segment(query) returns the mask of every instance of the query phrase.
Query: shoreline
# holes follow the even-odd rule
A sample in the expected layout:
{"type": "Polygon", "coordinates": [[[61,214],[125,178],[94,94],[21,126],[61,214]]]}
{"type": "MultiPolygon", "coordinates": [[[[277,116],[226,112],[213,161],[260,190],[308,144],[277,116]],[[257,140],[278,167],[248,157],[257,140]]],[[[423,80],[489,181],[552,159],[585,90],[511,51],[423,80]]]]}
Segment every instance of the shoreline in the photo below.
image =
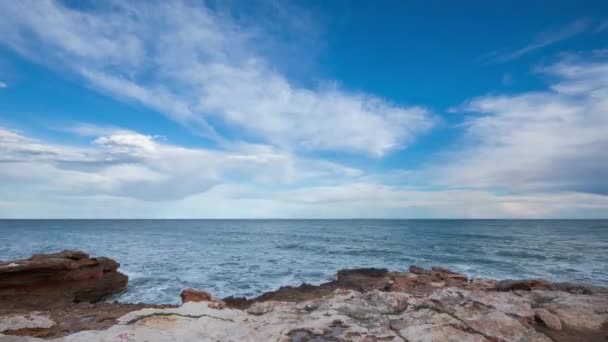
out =
{"type": "Polygon", "coordinates": [[[204,340],[212,340],[220,335],[220,340],[335,341],[373,341],[377,340],[416,341],[420,338],[458,336],[474,341],[519,341],[524,337],[530,341],[605,341],[608,336],[608,288],[594,285],[550,282],[543,280],[512,280],[470,279],[465,275],[439,267],[428,269],[412,266],[405,272],[376,268],[346,269],[338,271],[335,280],[316,285],[284,286],[253,298],[233,297],[217,298],[201,289],[184,289],[181,296],[182,306],[135,303],[103,302],[108,295],[126,290],[127,281],[118,270],[119,264],[108,258],[92,258],[80,251],[63,251],[58,253],[33,256],[29,259],[0,263],[0,341],[28,341],[48,340],[61,341],[68,335],[72,341],[93,341],[105,339],[116,330],[133,337],[133,341],[145,341],[150,328],[167,335],[195,334],[204,340]],[[218,330],[212,333],[189,326],[194,321],[214,326],[218,330]],[[242,335],[230,335],[236,323],[242,335]],[[271,329],[269,325],[283,326],[282,330],[271,329]],[[223,326],[227,321],[233,327],[223,326]]]}

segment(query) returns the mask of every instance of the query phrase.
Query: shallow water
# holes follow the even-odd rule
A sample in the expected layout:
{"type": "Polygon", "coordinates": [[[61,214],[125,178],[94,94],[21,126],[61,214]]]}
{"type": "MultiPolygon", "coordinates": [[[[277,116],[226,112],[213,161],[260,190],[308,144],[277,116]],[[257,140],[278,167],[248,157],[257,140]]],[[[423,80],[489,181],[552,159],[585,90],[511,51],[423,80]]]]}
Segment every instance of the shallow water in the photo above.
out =
{"type": "Polygon", "coordinates": [[[507,278],[513,277],[522,278],[540,277],[552,280],[577,281],[608,285],[608,220],[0,220],[0,260],[24,258],[34,253],[54,252],[63,249],[82,249],[94,255],[113,257],[121,263],[121,270],[130,276],[129,289],[117,299],[127,302],[178,303],[181,288],[190,287],[205,289],[218,296],[252,296],[286,285],[297,285],[302,282],[317,283],[333,279],[337,269],[365,266],[404,270],[411,264],[425,266],[440,265],[478,277],[507,278]]]}

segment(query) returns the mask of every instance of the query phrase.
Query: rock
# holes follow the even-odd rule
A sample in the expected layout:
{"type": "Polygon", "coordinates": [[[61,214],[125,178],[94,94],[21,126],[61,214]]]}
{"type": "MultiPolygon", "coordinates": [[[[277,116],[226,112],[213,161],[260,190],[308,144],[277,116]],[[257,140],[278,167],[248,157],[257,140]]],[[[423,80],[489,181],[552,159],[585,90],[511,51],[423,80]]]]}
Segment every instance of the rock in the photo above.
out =
{"type": "Polygon", "coordinates": [[[429,285],[433,287],[443,287],[447,284],[446,283],[441,281],[439,282],[430,282],[429,285]]]}
{"type": "Polygon", "coordinates": [[[126,288],[128,277],[117,271],[119,264],[110,258],[89,258],[88,254],[78,251],[63,251],[58,253],[48,254],[37,254],[28,259],[11,261],[0,264],[0,307],[8,308],[12,307],[22,309],[30,307],[36,310],[64,305],[68,303],[84,301],[89,302],[98,301],[111,294],[121,292],[126,288]]]}
{"type": "Polygon", "coordinates": [[[337,285],[342,288],[353,289],[360,291],[364,291],[379,287],[383,287],[386,281],[385,280],[388,273],[388,269],[370,268],[361,268],[357,269],[346,269],[338,271],[337,276],[337,285]]]}
{"type": "Polygon", "coordinates": [[[535,317],[546,326],[550,329],[555,330],[561,330],[562,326],[561,322],[558,317],[554,315],[547,310],[543,308],[536,308],[538,309],[534,309],[535,317]]]}
{"type": "Polygon", "coordinates": [[[402,338],[407,341],[435,341],[458,342],[462,341],[473,342],[486,342],[485,338],[478,334],[472,334],[467,332],[467,327],[462,322],[446,313],[442,313],[431,309],[424,308],[413,310],[406,315],[391,318],[390,325],[393,329],[397,330],[402,338]]]}
{"type": "Polygon", "coordinates": [[[191,302],[195,302],[212,301],[213,299],[212,295],[206,291],[198,290],[190,288],[187,288],[182,291],[180,295],[182,302],[182,303],[191,302]]]}
{"type": "MultiPolygon", "coordinates": [[[[96,326],[67,336],[45,334],[45,338],[58,337],[51,342],[142,341],[286,341],[398,341],[421,342],[433,341],[508,342],[529,342],[604,341],[608,319],[608,292],[598,287],[589,294],[580,294],[582,286],[574,284],[563,285],[537,280],[498,282],[487,280],[464,281],[459,274],[445,269],[435,268],[418,274],[411,272],[389,272],[383,269],[360,269],[339,271],[337,280],[316,286],[305,284],[296,287],[286,286],[255,298],[227,298],[223,301],[217,300],[208,292],[191,289],[182,291],[182,307],[147,308],[126,313],[114,325],[96,326]]],[[[83,330],[76,325],[111,321],[116,315],[92,314],[88,313],[63,320],[50,316],[63,330],[83,330]]],[[[103,270],[112,270],[115,266],[95,258],[68,259],[77,265],[90,265],[92,259],[103,270]]],[[[52,264],[64,265],[65,261],[47,261],[52,264]]],[[[73,304],[78,307],[101,305],[97,304],[73,304]]],[[[40,341],[27,337],[23,342],[40,341]]],[[[18,261],[10,268],[21,267],[18,261]]]]}
{"type": "Polygon", "coordinates": [[[46,254],[35,254],[30,257],[30,260],[34,260],[54,258],[65,259],[77,260],[84,259],[88,259],[90,255],[82,251],[72,250],[64,250],[58,253],[46,254]]]}
{"type": "Polygon", "coordinates": [[[98,257],[94,259],[91,259],[95,261],[98,263],[102,266],[104,272],[113,272],[117,270],[119,268],[120,264],[113,260],[109,258],[103,257],[98,257]]]}
{"type": "Polygon", "coordinates": [[[530,291],[534,289],[549,289],[551,284],[550,282],[544,280],[538,279],[532,280],[507,280],[499,281],[495,284],[494,289],[496,291],[513,291],[517,290],[530,291]]]}
{"type": "MultiPolygon", "coordinates": [[[[415,298],[406,293],[377,291],[365,293],[348,290],[336,291],[322,298],[301,303],[272,301],[255,303],[246,310],[233,309],[215,310],[209,308],[206,302],[188,302],[178,308],[160,309],[146,309],[132,312],[120,318],[117,324],[106,330],[84,331],[51,341],[56,342],[136,341],[286,341],[408,341],[413,342],[436,341],[461,341],[480,342],[491,341],[514,342],[518,341],[551,342],[548,338],[506,314],[485,305],[469,307],[467,300],[458,302],[459,296],[470,297],[472,293],[459,289],[445,289],[435,296],[439,301],[432,300],[429,296],[415,298]],[[302,310],[309,305],[315,305],[315,310],[302,310]]],[[[510,292],[506,296],[516,296],[510,292]]]]}
{"type": "Polygon", "coordinates": [[[246,311],[248,314],[255,315],[262,315],[272,311],[276,305],[281,302],[270,301],[266,301],[268,302],[259,302],[255,303],[249,307],[246,311]]]}
{"type": "Polygon", "coordinates": [[[423,268],[415,265],[411,265],[410,267],[409,265],[409,272],[415,274],[425,274],[430,273],[423,268]]]}
{"type": "Polygon", "coordinates": [[[18,314],[8,315],[0,317],[0,333],[8,331],[15,331],[25,329],[47,329],[55,325],[55,322],[46,315],[41,314],[37,312],[33,312],[31,313],[22,315],[18,314]]]}
{"type": "Polygon", "coordinates": [[[355,269],[345,269],[338,271],[337,276],[338,280],[340,280],[349,277],[355,276],[368,277],[372,277],[376,278],[379,277],[383,277],[387,275],[388,271],[386,268],[359,268],[355,269]]]}
{"type": "Polygon", "coordinates": [[[434,267],[431,267],[431,271],[433,272],[447,274],[459,274],[457,273],[452,271],[446,268],[436,266],[432,266],[434,267]]]}
{"type": "Polygon", "coordinates": [[[576,294],[560,291],[536,290],[531,294],[536,298],[540,299],[538,305],[547,310],[560,319],[563,327],[575,330],[580,330],[599,331],[603,327],[608,325],[608,296],[600,295],[595,296],[576,294]]]}

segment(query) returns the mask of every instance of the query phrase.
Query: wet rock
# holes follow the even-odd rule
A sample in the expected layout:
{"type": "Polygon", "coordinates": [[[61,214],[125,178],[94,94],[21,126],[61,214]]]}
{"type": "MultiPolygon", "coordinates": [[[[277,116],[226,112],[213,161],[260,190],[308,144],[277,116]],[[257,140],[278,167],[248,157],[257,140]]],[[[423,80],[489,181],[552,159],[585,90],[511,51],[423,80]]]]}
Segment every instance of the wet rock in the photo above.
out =
{"type": "Polygon", "coordinates": [[[338,271],[337,276],[339,281],[349,277],[355,276],[366,277],[372,277],[376,278],[379,277],[383,277],[387,275],[388,271],[386,268],[358,268],[356,269],[345,269],[338,271]]]}
{"type": "Polygon", "coordinates": [[[446,268],[436,266],[432,266],[434,267],[431,267],[431,271],[433,272],[445,274],[460,274],[455,272],[454,272],[446,268]]]}
{"type": "Polygon", "coordinates": [[[53,258],[66,259],[76,260],[87,259],[89,258],[89,254],[81,251],[73,250],[64,250],[58,253],[44,254],[35,254],[30,257],[30,260],[37,260],[53,258]]]}
{"type": "Polygon", "coordinates": [[[535,279],[533,280],[508,280],[498,281],[495,285],[494,290],[497,291],[504,291],[502,292],[519,290],[526,291],[530,291],[534,289],[550,289],[551,283],[547,281],[539,279],[535,279]]]}
{"type": "Polygon", "coordinates": [[[543,323],[546,326],[550,329],[555,330],[561,330],[562,326],[561,322],[558,317],[554,315],[547,310],[543,308],[538,308],[534,310],[534,311],[536,319],[543,323]]]}
{"type": "Polygon", "coordinates": [[[423,268],[415,265],[411,265],[410,267],[409,265],[409,272],[415,274],[427,274],[428,272],[423,268]]]}
{"type": "Polygon", "coordinates": [[[346,269],[338,271],[337,276],[337,285],[342,288],[353,289],[359,291],[365,291],[385,286],[388,270],[383,268],[382,269],[376,268],[361,268],[357,269],[346,269]]]}
{"type": "Polygon", "coordinates": [[[206,291],[198,290],[190,288],[187,288],[182,291],[180,295],[182,303],[191,302],[195,302],[212,301],[213,299],[212,295],[206,291]]]}
{"type": "Polygon", "coordinates": [[[88,254],[83,252],[66,250],[58,253],[33,255],[31,258],[0,263],[0,306],[6,308],[26,308],[41,309],[65,305],[74,302],[93,302],[98,301],[111,294],[123,291],[127,286],[128,277],[117,271],[119,264],[110,258],[90,258],[88,254]]]}

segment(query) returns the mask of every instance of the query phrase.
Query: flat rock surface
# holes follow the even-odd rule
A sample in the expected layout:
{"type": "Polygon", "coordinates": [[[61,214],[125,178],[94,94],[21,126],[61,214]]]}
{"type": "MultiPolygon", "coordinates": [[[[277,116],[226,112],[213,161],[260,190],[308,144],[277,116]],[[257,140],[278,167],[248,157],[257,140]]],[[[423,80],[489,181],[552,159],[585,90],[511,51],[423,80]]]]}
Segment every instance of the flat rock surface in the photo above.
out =
{"type": "Polygon", "coordinates": [[[0,332],[3,332],[11,330],[32,329],[46,329],[50,328],[56,324],[49,316],[36,312],[32,312],[27,314],[14,314],[2,316],[0,318],[0,332]]]}

